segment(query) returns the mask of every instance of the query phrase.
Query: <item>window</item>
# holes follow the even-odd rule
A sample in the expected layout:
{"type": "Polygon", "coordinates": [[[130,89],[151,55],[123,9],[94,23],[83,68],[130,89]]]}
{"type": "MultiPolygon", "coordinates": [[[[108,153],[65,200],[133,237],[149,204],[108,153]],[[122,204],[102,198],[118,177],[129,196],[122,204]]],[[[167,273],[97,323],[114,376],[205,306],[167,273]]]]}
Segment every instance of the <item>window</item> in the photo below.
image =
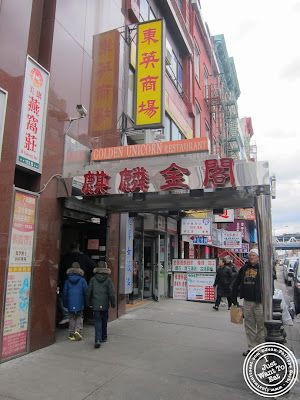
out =
{"type": "Polygon", "coordinates": [[[204,77],[205,93],[205,98],[208,98],[208,80],[209,74],[207,69],[205,65],[204,68],[204,77]]]}
{"type": "Polygon", "coordinates": [[[213,154],[217,154],[217,143],[216,138],[213,134],[213,154]]]}
{"type": "Polygon", "coordinates": [[[151,9],[147,0],[140,0],[140,18],[142,21],[146,21],[155,19],[156,18],[154,13],[152,9],[151,9]]]}
{"type": "Polygon", "coordinates": [[[129,71],[128,90],[128,99],[127,112],[128,116],[132,119],[134,118],[133,114],[134,102],[133,103],[134,95],[134,84],[135,78],[133,70],[130,68],[129,67],[129,71]]]}
{"type": "Polygon", "coordinates": [[[168,141],[182,140],[186,139],[182,132],[176,124],[170,117],[167,113],[165,116],[165,125],[164,134],[167,142],[168,141]]]}
{"type": "Polygon", "coordinates": [[[167,44],[167,52],[169,52],[168,61],[169,59],[170,64],[166,66],[166,68],[168,75],[169,75],[180,94],[183,92],[182,85],[182,81],[183,71],[182,66],[180,63],[173,50],[171,54],[170,50],[169,46],[167,44]]]}
{"type": "Polygon", "coordinates": [[[198,45],[195,39],[195,77],[199,84],[200,82],[200,75],[199,77],[200,71],[200,50],[198,45]]]}
{"type": "Polygon", "coordinates": [[[210,138],[210,126],[207,120],[205,120],[205,136],[208,138],[210,138]]]}
{"type": "Polygon", "coordinates": [[[201,136],[201,108],[198,102],[196,100],[196,107],[195,124],[195,136],[196,138],[200,138],[201,136]]]}

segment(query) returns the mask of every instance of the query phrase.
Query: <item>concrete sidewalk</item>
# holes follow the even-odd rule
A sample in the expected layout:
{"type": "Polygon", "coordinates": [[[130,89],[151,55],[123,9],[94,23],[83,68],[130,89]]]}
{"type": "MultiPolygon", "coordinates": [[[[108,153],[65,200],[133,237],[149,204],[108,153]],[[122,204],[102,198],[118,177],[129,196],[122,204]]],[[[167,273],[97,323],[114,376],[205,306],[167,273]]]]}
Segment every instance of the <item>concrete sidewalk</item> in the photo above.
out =
{"type": "MultiPolygon", "coordinates": [[[[49,347],[0,365],[0,399],[29,400],[41,399],[104,400],[172,400],[176,399],[193,400],[209,400],[256,399],[260,398],[249,389],[243,379],[242,368],[244,358],[241,353],[247,348],[244,327],[232,324],[227,307],[223,307],[217,312],[212,309],[212,304],[163,299],[159,303],[151,302],[140,307],[131,309],[126,315],[108,325],[108,342],[103,344],[100,349],[94,349],[94,326],[84,326],[84,339],[80,342],[73,342],[67,339],[68,330],[58,330],[56,343],[49,347]]],[[[300,398],[300,385],[296,384],[289,394],[280,398],[293,400],[300,398]]],[[[299,352],[300,344],[297,327],[293,326],[293,348],[299,352]]],[[[300,351],[296,356],[300,359],[300,351]]]]}

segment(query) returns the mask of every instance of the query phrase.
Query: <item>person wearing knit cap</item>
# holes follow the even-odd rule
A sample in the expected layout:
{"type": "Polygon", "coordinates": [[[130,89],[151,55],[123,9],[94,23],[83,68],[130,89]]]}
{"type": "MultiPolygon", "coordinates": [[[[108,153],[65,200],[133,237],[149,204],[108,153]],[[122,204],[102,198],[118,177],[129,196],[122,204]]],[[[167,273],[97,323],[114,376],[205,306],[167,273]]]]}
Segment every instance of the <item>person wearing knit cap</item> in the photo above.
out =
{"type": "Polygon", "coordinates": [[[243,310],[244,316],[244,323],[248,346],[248,350],[243,353],[244,357],[257,345],[265,342],[265,332],[262,299],[262,292],[260,278],[260,274],[259,253],[258,249],[252,249],[249,253],[249,259],[240,270],[233,285],[232,294],[232,299],[234,304],[237,304],[237,297],[238,287],[240,287],[240,298],[244,298],[243,310]]]}
{"type": "Polygon", "coordinates": [[[70,268],[66,272],[68,277],[64,285],[63,292],[63,300],[64,306],[68,309],[69,323],[69,340],[82,340],[83,320],[83,314],[85,297],[87,289],[87,283],[83,276],[84,276],[84,271],[80,267],[79,262],[73,262],[70,268]]]}
{"type": "Polygon", "coordinates": [[[98,267],[94,269],[95,276],[90,280],[86,296],[86,300],[87,306],[91,307],[93,311],[94,324],[95,330],[95,342],[94,347],[98,349],[101,345],[101,342],[107,342],[107,325],[109,304],[113,308],[115,308],[115,293],[112,281],[109,276],[111,274],[111,270],[107,266],[106,261],[98,261],[98,267]]]}

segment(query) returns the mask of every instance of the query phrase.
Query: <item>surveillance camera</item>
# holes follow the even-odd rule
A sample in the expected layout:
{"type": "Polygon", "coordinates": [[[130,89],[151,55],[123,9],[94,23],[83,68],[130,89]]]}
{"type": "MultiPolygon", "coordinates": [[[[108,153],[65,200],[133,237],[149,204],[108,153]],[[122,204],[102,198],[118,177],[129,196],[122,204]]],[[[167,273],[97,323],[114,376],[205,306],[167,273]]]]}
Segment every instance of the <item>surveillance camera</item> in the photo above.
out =
{"type": "Polygon", "coordinates": [[[80,105],[76,105],[76,109],[82,118],[87,116],[88,114],[87,110],[86,109],[83,105],[79,104],[80,105]]]}

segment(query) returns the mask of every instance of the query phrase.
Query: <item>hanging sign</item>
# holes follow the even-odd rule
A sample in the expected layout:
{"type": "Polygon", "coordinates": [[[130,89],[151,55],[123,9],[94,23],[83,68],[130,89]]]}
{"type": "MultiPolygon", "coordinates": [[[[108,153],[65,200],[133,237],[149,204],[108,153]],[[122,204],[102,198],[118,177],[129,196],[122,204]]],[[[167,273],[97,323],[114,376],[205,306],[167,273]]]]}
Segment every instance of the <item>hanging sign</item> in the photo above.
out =
{"type": "Polygon", "coordinates": [[[222,232],[222,248],[234,249],[235,248],[241,248],[242,246],[242,234],[241,232],[223,231],[222,232]]]}
{"type": "Polygon", "coordinates": [[[234,210],[232,209],[224,209],[224,210],[223,214],[218,215],[214,215],[214,222],[222,223],[226,223],[233,222],[234,220],[234,210]]]}
{"type": "Polygon", "coordinates": [[[21,111],[18,146],[16,164],[41,174],[42,170],[43,153],[44,145],[45,127],[48,99],[49,77],[49,72],[42,67],[34,60],[31,57],[27,56],[21,111]]]}
{"type": "Polygon", "coordinates": [[[175,272],[202,272],[209,273],[216,272],[216,260],[214,259],[173,259],[172,262],[172,271],[175,272]]]}
{"type": "Polygon", "coordinates": [[[161,19],[138,24],[137,43],[136,78],[135,116],[135,124],[137,128],[154,128],[163,127],[165,109],[164,86],[165,73],[164,72],[164,42],[164,21],[161,19]]]}
{"type": "Polygon", "coordinates": [[[2,333],[2,358],[7,358],[27,351],[28,331],[29,309],[31,294],[31,285],[33,254],[35,238],[35,231],[37,200],[38,196],[25,193],[17,190],[15,193],[11,233],[6,290],[4,316],[4,321],[2,333]]]}
{"type": "Polygon", "coordinates": [[[192,235],[211,235],[211,220],[210,218],[196,219],[186,218],[181,220],[181,233],[185,235],[189,234],[192,235]]]}

